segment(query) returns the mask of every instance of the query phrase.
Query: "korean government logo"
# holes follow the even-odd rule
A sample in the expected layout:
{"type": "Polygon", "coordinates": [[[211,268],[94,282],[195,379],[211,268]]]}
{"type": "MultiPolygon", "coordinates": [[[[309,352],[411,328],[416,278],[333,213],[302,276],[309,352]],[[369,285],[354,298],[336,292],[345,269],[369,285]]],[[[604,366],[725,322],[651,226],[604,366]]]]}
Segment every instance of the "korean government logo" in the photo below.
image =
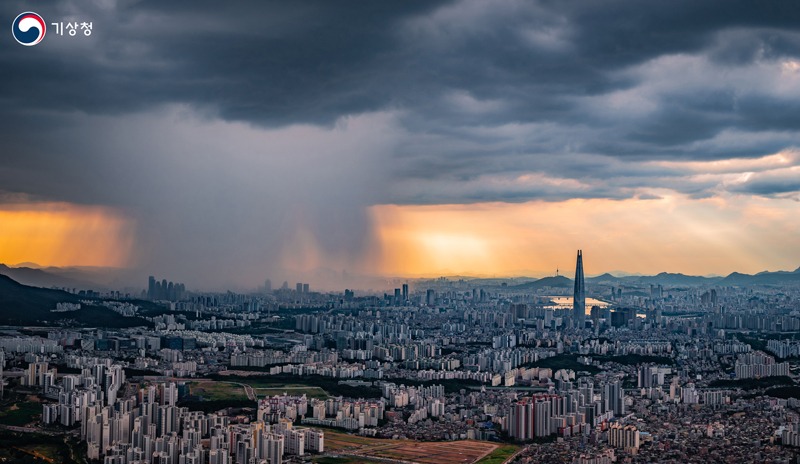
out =
{"type": "Polygon", "coordinates": [[[12,25],[12,34],[17,42],[25,46],[33,46],[41,42],[45,35],[46,31],[46,25],[44,19],[36,13],[32,12],[24,12],[17,16],[12,25]]]}

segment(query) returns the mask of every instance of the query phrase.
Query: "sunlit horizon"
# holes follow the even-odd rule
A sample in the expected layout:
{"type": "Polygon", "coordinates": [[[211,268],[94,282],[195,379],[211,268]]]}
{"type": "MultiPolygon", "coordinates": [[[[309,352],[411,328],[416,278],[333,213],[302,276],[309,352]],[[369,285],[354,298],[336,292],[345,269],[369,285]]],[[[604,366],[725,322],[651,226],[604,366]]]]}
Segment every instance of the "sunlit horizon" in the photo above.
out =
{"type": "MultiPolygon", "coordinates": [[[[796,201],[733,196],[699,199],[663,192],[660,198],[644,200],[577,199],[555,202],[493,203],[426,205],[377,205],[369,208],[374,243],[360,263],[347,267],[319,252],[314,235],[306,232],[287,245],[296,250],[288,255],[302,257],[290,271],[297,276],[320,269],[343,270],[358,275],[392,278],[433,278],[443,276],[464,276],[480,278],[544,277],[559,274],[570,278],[573,271],[575,250],[584,249],[587,275],[650,275],[662,272],[721,277],[732,272],[793,271],[800,265],[800,256],[774,248],[774,243],[783,243],[786,250],[800,250],[800,238],[792,232],[800,229],[800,221],[794,213],[796,201]],[[318,250],[314,253],[297,254],[300,249],[318,250]]],[[[0,211],[4,226],[0,234],[0,262],[10,265],[33,263],[38,266],[137,268],[136,257],[142,252],[134,237],[140,224],[111,209],[63,204],[21,204],[0,211]]],[[[148,272],[163,273],[161,269],[144,269],[148,272]]]]}

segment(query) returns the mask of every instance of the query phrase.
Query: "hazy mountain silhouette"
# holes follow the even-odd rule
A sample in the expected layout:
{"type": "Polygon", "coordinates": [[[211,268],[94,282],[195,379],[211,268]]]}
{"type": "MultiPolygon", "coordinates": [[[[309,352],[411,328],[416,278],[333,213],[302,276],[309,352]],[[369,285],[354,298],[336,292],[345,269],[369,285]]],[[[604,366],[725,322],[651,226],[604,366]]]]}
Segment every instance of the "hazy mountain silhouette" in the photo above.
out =
{"type": "MultiPolygon", "coordinates": [[[[120,269],[73,267],[39,267],[31,262],[30,266],[14,267],[0,264],[0,273],[8,276],[21,284],[47,288],[86,289],[101,290],[126,288],[133,291],[140,291],[146,284],[146,276],[140,276],[141,271],[120,269]]],[[[699,286],[707,285],[734,286],[761,285],[779,285],[800,283],[800,267],[792,271],[763,271],[756,274],[747,274],[734,272],[725,277],[713,276],[695,276],[678,273],[661,272],[655,275],[620,275],[616,276],[611,273],[586,278],[587,284],[626,285],[699,286]]],[[[466,280],[476,285],[493,286],[506,282],[509,288],[522,289],[537,289],[545,287],[567,288],[573,286],[572,279],[565,276],[552,276],[539,279],[528,277],[474,277],[463,275],[446,276],[450,280],[466,280]]],[[[426,278],[399,278],[352,276],[346,278],[339,276],[337,282],[328,282],[327,288],[347,288],[384,290],[400,286],[400,283],[413,282],[425,283],[436,279],[426,278]]],[[[290,282],[305,281],[302,275],[284,279],[290,282]]]]}
{"type": "Polygon", "coordinates": [[[8,276],[0,274],[0,324],[9,325],[67,325],[73,322],[77,325],[95,327],[126,327],[148,325],[152,324],[141,318],[126,318],[107,308],[81,302],[82,297],[60,290],[41,288],[20,284],[8,276]],[[56,308],[57,303],[81,303],[81,310],[67,312],[50,312],[56,308]]]}
{"type": "MultiPolygon", "coordinates": [[[[603,285],[661,285],[666,287],[687,286],[738,286],[761,285],[781,285],[800,284],[800,268],[794,271],[765,271],[753,275],[735,272],[725,277],[692,276],[679,273],[670,273],[664,272],[651,276],[624,276],[618,277],[608,273],[593,277],[585,278],[587,284],[603,285]]],[[[512,287],[516,289],[538,289],[546,286],[555,287],[569,287],[573,285],[573,280],[563,276],[548,277],[512,287]]]]}
{"type": "Polygon", "coordinates": [[[8,276],[14,280],[21,283],[38,287],[50,288],[50,287],[86,289],[98,287],[96,283],[78,278],[70,274],[71,268],[47,268],[47,269],[32,267],[10,267],[4,264],[0,264],[0,274],[8,276]]]}
{"type": "Polygon", "coordinates": [[[736,272],[732,273],[718,281],[718,285],[727,286],[767,285],[783,285],[796,283],[800,283],[800,272],[797,270],[791,272],[785,271],[767,272],[763,272],[753,275],[745,274],[736,272]]]}
{"type": "Polygon", "coordinates": [[[563,276],[551,276],[514,286],[508,287],[510,288],[524,290],[522,289],[533,290],[537,290],[545,287],[562,288],[568,288],[573,287],[573,280],[563,276]]]}

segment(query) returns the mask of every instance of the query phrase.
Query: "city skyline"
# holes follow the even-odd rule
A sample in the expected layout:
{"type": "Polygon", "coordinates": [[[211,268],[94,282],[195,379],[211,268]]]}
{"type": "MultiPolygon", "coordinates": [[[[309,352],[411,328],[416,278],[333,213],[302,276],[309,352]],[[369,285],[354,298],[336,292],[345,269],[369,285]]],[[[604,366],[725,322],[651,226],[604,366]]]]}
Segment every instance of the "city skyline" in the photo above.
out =
{"type": "Polygon", "coordinates": [[[0,3],[0,79],[0,462],[78,464],[278,464],[384,462],[425,464],[800,463],[800,108],[800,5],[795,1],[481,0],[325,1],[12,0],[0,3]]]}
{"type": "MultiPolygon", "coordinates": [[[[549,260],[545,265],[533,268],[493,272],[485,267],[477,266],[471,269],[482,269],[476,272],[468,269],[454,270],[446,268],[424,272],[352,273],[346,269],[338,270],[322,267],[303,270],[291,269],[274,269],[266,277],[270,279],[291,281],[307,279],[313,283],[315,287],[325,291],[335,290],[349,286],[360,290],[390,288],[397,279],[422,280],[443,277],[461,277],[478,279],[529,278],[535,279],[578,272],[578,268],[560,265],[567,257],[560,252],[560,247],[550,247],[545,255],[549,260]]],[[[45,271],[45,276],[66,276],[82,285],[98,285],[102,288],[138,287],[149,271],[100,266],[59,265],[45,265],[35,262],[26,261],[15,263],[0,263],[10,269],[29,269],[45,271]]],[[[591,278],[609,274],[618,277],[653,276],[664,273],[709,278],[720,278],[733,274],[757,274],[767,272],[797,272],[800,266],[792,266],[789,261],[787,266],[775,269],[751,267],[739,268],[706,268],[688,263],[685,268],[660,267],[659,255],[648,256],[652,261],[641,271],[630,270],[635,268],[619,268],[602,261],[593,265],[592,270],[587,276],[591,278]],[[700,269],[707,269],[704,274],[700,269]]],[[[227,282],[208,284],[191,284],[194,291],[219,290],[232,287],[241,290],[260,288],[264,283],[260,276],[255,276],[252,284],[227,282]]],[[[593,249],[592,254],[607,259],[622,250],[614,246],[610,249],[593,249]]],[[[448,238],[438,237],[438,246],[447,250],[457,243],[447,243],[448,238]]],[[[634,256],[639,260],[643,256],[634,256]]]]}
{"type": "MultiPolygon", "coordinates": [[[[361,275],[546,275],[576,249],[592,250],[593,271],[672,272],[706,275],[796,268],[800,263],[798,127],[793,116],[800,101],[800,13],[791,3],[777,2],[765,8],[742,2],[680,2],[643,9],[638,2],[620,1],[608,6],[585,2],[549,3],[463,0],[363,7],[309,3],[249,5],[245,20],[239,7],[194,1],[189,10],[149,3],[44,1],[35,6],[44,19],[77,16],[95,21],[92,36],[70,41],[52,34],[35,47],[20,47],[9,34],[0,56],[8,72],[3,90],[0,168],[0,262],[64,266],[111,266],[178,278],[199,285],[256,286],[266,275],[326,268],[361,275]]],[[[16,18],[24,4],[12,2],[0,6],[4,17],[16,18]]]]}
{"type": "MultiPolygon", "coordinates": [[[[301,274],[289,272],[274,274],[255,286],[247,286],[218,284],[210,286],[189,285],[149,276],[145,286],[143,275],[122,269],[83,267],[44,267],[31,263],[21,263],[9,266],[0,262],[0,274],[6,275],[22,284],[37,287],[60,288],[73,292],[81,290],[140,294],[150,299],[158,295],[157,299],[177,301],[188,295],[222,291],[253,292],[271,294],[275,289],[286,290],[303,287],[302,293],[308,293],[309,286],[315,292],[357,291],[362,295],[375,295],[393,291],[407,300],[411,290],[424,292],[425,286],[440,280],[468,283],[472,285],[498,285],[503,282],[509,285],[518,285],[538,281],[547,282],[549,278],[557,277],[571,281],[575,287],[578,276],[584,276],[603,286],[615,281],[620,285],[641,285],[645,283],[657,285],[686,285],[697,288],[734,285],[739,286],[771,284],[776,285],[788,284],[800,277],[800,269],[767,270],[751,274],[734,271],[724,274],[696,275],[663,271],[649,274],[631,273],[619,270],[583,273],[582,250],[579,250],[578,265],[574,269],[576,278],[568,278],[573,268],[558,267],[551,272],[540,274],[483,275],[479,273],[464,274],[446,273],[424,276],[382,275],[354,275],[344,272],[322,269],[301,274]]],[[[562,281],[551,281],[557,288],[565,285],[562,281]]],[[[573,302],[578,291],[574,287],[573,302]]],[[[587,294],[584,283],[583,297],[587,294]]]]}
{"type": "Polygon", "coordinates": [[[387,458],[423,464],[455,461],[476,464],[490,460],[606,464],[614,462],[721,462],[733,456],[743,462],[787,462],[797,460],[800,445],[798,376],[791,366],[800,354],[798,304],[800,272],[699,281],[690,279],[597,279],[584,286],[584,250],[577,251],[574,287],[564,275],[536,282],[436,279],[381,294],[318,291],[306,283],[283,284],[276,290],[268,279],[263,292],[182,292],[182,284],[149,276],[147,293],[36,288],[22,285],[3,275],[0,279],[0,311],[5,329],[0,344],[4,389],[0,418],[2,438],[21,444],[0,450],[4,459],[16,462],[45,440],[52,455],[124,464],[183,461],[201,464],[230,464],[256,457],[259,464],[283,464],[341,457],[343,452],[360,459],[387,458]]]}

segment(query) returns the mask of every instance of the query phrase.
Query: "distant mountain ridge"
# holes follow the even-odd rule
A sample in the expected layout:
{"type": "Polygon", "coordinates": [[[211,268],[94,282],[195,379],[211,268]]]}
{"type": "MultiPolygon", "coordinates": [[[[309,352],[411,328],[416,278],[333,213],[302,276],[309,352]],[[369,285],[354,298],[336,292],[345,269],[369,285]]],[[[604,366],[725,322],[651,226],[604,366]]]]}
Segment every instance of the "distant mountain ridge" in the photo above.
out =
{"type": "Polygon", "coordinates": [[[782,271],[769,272],[765,271],[752,275],[735,272],[719,280],[718,285],[740,286],[747,285],[776,285],[794,283],[800,283],[800,268],[792,272],[782,271]]]}
{"type": "Polygon", "coordinates": [[[43,266],[33,263],[23,263],[12,266],[0,263],[0,274],[6,275],[22,284],[46,288],[56,288],[99,291],[112,290],[139,291],[146,286],[147,276],[142,270],[106,267],[78,266],[65,267],[43,266]]]}
{"type": "Polygon", "coordinates": [[[48,268],[52,270],[47,270],[37,267],[10,267],[4,264],[0,264],[0,273],[9,277],[17,282],[38,287],[50,288],[54,287],[63,288],[78,288],[82,289],[97,288],[98,284],[75,277],[74,272],[70,272],[70,269],[48,268]],[[58,270],[55,273],[52,269],[58,270]]]}
{"type": "MultiPolygon", "coordinates": [[[[680,273],[670,273],[664,272],[651,276],[624,276],[618,277],[608,273],[593,277],[587,277],[586,282],[590,284],[623,285],[627,284],[634,285],[689,286],[708,286],[712,285],[723,286],[775,285],[800,284],[800,268],[793,271],[765,271],[755,274],[747,274],[734,272],[724,277],[691,276],[680,273]]],[[[517,289],[539,289],[547,286],[564,288],[573,286],[573,280],[563,276],[547,277],[511,287],[517,289]]]]}
{"type": "MultiPolygon", "coordinates": [[[[30,263],[24,263],[18,267],[0,264],[0,274],[6,275],[22,284],[45,288],[90,289],[101,291],[111,289],[132,288],[142,288],[147,280],[137,274],[142,272],[120,269],[105,268],[59,267],[43,267],[30,263]]],[[[800,267],[792,271],[764,271],[754,274],[747,274],[735,272],[723,277],[713,276],[693,276],[680,273],[661,272],[655,275],[624,275],[616,276],[608,272],[601,275],[586,278],[587,284],[625,285],[699,286],[710,285],[733,286],[762,285],[778,285],[800,283],[800,267]]],[[[463,280],[486,286],[493,286],[505,283],[510,288],[535,290],[543,287],[564,288],[573,286],[572,279],[562,275],[539,278],[521,276],[515,277],[472,277],[464,275],[454,275],[445,277],[450,280],[463,280]]],[[[370,288],[399,287],[399,282],[435,282],[436,278],[393,278],[388,281],[384,278],[374,277],[370,288]],[[383,278],[383,284],[377,281],[383,278]]],[[[354,288],[354,282],[350,282],[346,287],[354,288]]]]}
{"type": "Polygon", "coordinates": [[[546,277],[544,278],[509,287],[510,288],[524,290],[538,290],[545,287],[558,288],[570,288],[574,286],[572,279],[560,275],[558,276],[546,277]]]}
{"type": "Polygon", "coordinates": [[[626,280],[643,284],[681,286],[698,286],[710,284],[719,279],[700,276],[691,276],[680,273],[672,273],[662,272],[654,276],[629,277],[624,279],[626,280]]]}
{"type": "Polygon", "coordinates": [[[127,327],[153,325],[144,319],[137,317],[126,318],[107,308],[95,305],[91,300],[89,304],[81,303],[81,298],[77,295],[60,290],[50,289],[24,285],[5,275],[0,274],[0,324],[7,325],[40,325],[45,326],[75,323],[82,326],[99,327],[127,327]],[[80,310],[64,312],[51,312],[56,308],[58,303],[82,304],[80,310]]]}

